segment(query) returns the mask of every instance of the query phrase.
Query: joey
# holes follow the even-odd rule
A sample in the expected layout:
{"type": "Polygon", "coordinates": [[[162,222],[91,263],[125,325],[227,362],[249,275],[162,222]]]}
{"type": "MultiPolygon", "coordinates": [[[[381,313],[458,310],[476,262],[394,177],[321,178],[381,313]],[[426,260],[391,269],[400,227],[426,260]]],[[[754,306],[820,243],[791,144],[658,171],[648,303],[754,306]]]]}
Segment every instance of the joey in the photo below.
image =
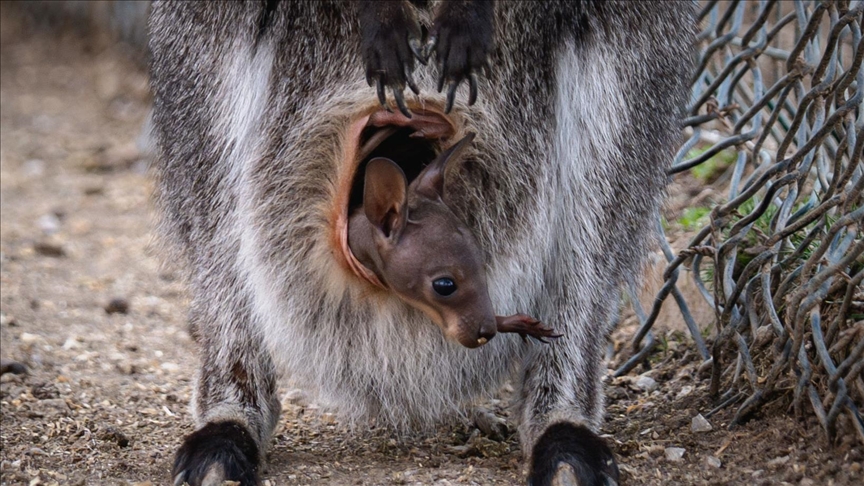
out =
{"type": "Polygon", "coordinates": [[[469,348],[483,345],[498,332],[514,332],[546,342],[544,338],[556,338],[561,336],[528,315],[494,316],[488,292],[482,250],[468,227],[461,222],[445,203],[444,187],[448,171],[474,138],[472,133],[440,154],[409,186],[401,168],[388,158],[374,158],[366,165],[363,206],[355,210],[349,221],[349,247],[358,261],[375,274],[383,284],[405,302],[422,311],[441,327],[447,337],[469,348]]]}

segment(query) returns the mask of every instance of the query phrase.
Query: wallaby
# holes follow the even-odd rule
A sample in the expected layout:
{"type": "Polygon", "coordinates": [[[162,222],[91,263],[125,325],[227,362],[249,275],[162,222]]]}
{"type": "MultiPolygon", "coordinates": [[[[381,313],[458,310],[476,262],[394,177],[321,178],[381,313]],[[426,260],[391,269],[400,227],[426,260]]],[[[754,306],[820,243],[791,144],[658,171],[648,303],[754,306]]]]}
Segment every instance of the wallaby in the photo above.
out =
{"type": "Polygon", "coordinates": [[[549,343],[544,338],[562,337],[524,313],[505,317],[494,315],[488,293],[482,255],[479,246],[467,227],[460,222],[444,202],[444,186],[448,169],[475,137],[473,132],[436,157],[409,185],[402,169],[391,160],[381,157],[370,160],[366,166],[362,208],[356,209],[349,220],[348,243],[352,255],[362,267],[361,273],[374,285],[390,290],[407,303],[422,311],[441,327],[446,336],[469,348],[482,346],[498,332],[513,332],[549,343]]]}
{"type": "Polygon", "coordinates": [[[282,372],[339,410],[346,423],[361,424],[370,417],[397,430],[422,430],[465,411],[463,407],[514,379],[514,414],[531,484],[544,485],[570,478],[584,485],[610,484],[618,479],[613,453],[597,433],[603,418],[603,352],[622,286],[635,278],[652,239],[669,163],[679,139],[678,120],[686,99],[695,16],[690,2],[558,0],[531,2],[432,1],[350,2],[268,0],[256,2],[155,2],[150,20],[157,190],[162,232],[189,268],[191,332],[199,345],[201,364],[192,405],[198,429],[185,439],[174,462],[174,481],[196,485],[228,479],[254,485],[280,411],[276,382],[282,372]],[[361,166],[381,156],[397,162],[410,184],[450,141],[469,132],[478,134],[447,178],[446,205],[479,246],[492,308],[506,315],[518,310],[554,326],[564,336],[545,346],[504,334],[473,350],[449,340],[426,314],[390,292],[379,292],[348,257],[349,216],[363,204],[361,166]],[[360,148],[376,137],[382,140],[370,154],[360,154],[360,148]],[[460,84],[468,87],[467,101],[455,96],[460,84]],[[382,109],[379,95],[397,107],[382,109]],[[420,94],[404,97],[405,85],[420,94]],[[423,25],[432,41],[424,44],[423,25]]]}

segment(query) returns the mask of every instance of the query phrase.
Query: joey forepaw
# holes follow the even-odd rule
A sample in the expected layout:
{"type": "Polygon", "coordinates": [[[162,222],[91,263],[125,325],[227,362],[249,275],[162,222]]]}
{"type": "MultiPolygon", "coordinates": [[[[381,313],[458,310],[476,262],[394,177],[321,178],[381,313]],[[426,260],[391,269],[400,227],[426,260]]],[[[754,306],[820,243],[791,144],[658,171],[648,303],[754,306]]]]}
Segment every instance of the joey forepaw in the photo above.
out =
{"type": "Polygon", "coordinates": [[[556,339],[563,336],[557,333],[554,329],[544,326],[542,322],[524,314],[516,314],[516,315],[504,317],[496,316],[497,324],[497,331],[500,333],[518,333],[523,340],[527,342],[527,337],[529,336],[545,344],[550,344],[547,339],[556,339]]]}

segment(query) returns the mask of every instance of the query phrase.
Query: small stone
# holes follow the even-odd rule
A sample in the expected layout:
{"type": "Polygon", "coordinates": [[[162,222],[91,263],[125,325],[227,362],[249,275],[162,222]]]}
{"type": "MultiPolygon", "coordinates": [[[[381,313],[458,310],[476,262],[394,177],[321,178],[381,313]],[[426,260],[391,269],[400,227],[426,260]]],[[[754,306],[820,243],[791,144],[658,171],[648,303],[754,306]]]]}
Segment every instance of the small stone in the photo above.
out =
{"type": "Polygon", "coordinates": [[[773,467],[780,466],[785,464],[789,461],[790,457],[789,455],[785,455],[787,456],[783,456],[777,457],[768,461],[767,464],[769,467],[773,467]]]}
{"type": "Polygon", "coordinates": [[[8,315],[4,313],[0,312],[0,325],[12,327],[16,327],[18,324],[14,316],[8,315]]]}
{"type": "Polygon", "coordinates": [[[27,177],[39,177],[45,174],[46,164],[42,159],[30,159],[25,162],[22,166],[23,172],[27,177]]]}
{"type": "Polygon", "coordinates": [[[61,222],[59,218],[53,213],[49,213],[42,216],[37,220],[37,226],[47,235],[51,235],[56,233],[60,230],[61,222]]]}
{"type": "Polygon", "coordinates": [[[32,344],[44,340],[41,336],[25,332],[22,332],[20,336],[21,341],[26,344],[32,344]]]}
{"type": "Polygon", "coordinates": [[[68,414],[70,410],[68,405],[64,399],[60,398],[53,398],[49,399],[44,399],[34,403],[37,408],[36,412],[41,412],[47,415],[68,414]]]}
{"type": "Polygon", "coordinates": [[[52,383],[36,383],[31,388],[31,394],[36,398],[40,400],[56,399],[61,395],[57,387],[52,383]]]}
{"type": "Polygon", "coordinates": [[[664,450],[667,461],[668,460],[671,462],[677,462],[682,460],[685,452],[685,448],[672,447],[668,447],[664,450]]]}
{"type": "Polygon", "coordinates": [[[126,375],[133,375],[139,372],[138,367],[131,363],[126,362],[122,362],[117,365],[117,369],[122,373],[126,375]]]}
{"type": "Polygon", "coordinates": [[[113,314],[117,313],[122,314],[127,314],[130,306],[128,301],[123,298],[114,298],[103,308],[107,314],[113,314]]]}
{"type": "Polygon", "coordinates": [[[709,455],[705,457],[705,461],[706,465],[707,465],[714,468],[720,468],[722,464],[719,458],[716,457],[712,455],[709,455]]]}
{"type": "Polygon", "coordinates": [[[76,337],[70,335],[65,341],[62,347],[64,350],[68,350],[77,349],[81,347],[80,343],[76,337]]]}
{"type": "Polygon", "coordinates": [[[693,386],[688,385],[683,387],[682,387],[680,391],[676,394],[676,399],[681,399],[690,395],[693,391],[693,386]]]}
{"type": "Polygon", "coordinates": [[[113,426],[109,426],[99,432],[98,437],[99,439],[104,441],[116,443],[120,447],[127,447],[130,442],[129,438],[121,431],[117,428],[113,426]]]}
{"type": "Polygon", "coordinates": [[[47,242],[36,242],[33,247],[36,253],[45,256],[58,258],[66,255],[65,251],[61,245],[47,242]]]}
{"type": "Polygon", "coordinates": [[[808,478],[804,477],[806,478],[802,478],[799,484],[801,486],[815,486],[816,483],[812,479],[808,478]]]}
{"type": "Polygon", "coordinates": [[[300,389],[297,388],[287,391],[283,397],[283,403],[301,406],[305,406],[308,402],[308,397],[306,393],[300,389]]]}
{"type": "Polygon", "coordinates": [[[646,375],[642,375],[636,380],[635,385],[636,387],[644,391],[650,392],[656,389],[658,385],[654,379],[646,375]]]}
{"type": "Polygon", "coordinates": [[[165,362],[160,365],[160,368],[166,371],[171,372],[175,372],[179,370],[180,366],[174,363],[169,362],[165,362]]]}
{"type": "Polygon", "coordinates": [[[691,425],[691,431],[694,433],[699,433],[708,432],[714,429],[708,421],[701,413],[692,418],[691,425]]]}

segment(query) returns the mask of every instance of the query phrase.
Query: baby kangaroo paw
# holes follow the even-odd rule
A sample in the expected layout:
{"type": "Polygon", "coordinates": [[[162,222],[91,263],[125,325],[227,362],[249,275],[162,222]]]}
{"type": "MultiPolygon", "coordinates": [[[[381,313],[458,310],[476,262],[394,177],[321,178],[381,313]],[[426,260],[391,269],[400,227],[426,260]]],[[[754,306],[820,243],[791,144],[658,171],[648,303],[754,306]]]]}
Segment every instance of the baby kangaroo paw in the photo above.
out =
{"type": "Polygon", "coordinates": [[[530,316],[523,314],[516,314],[516,315],[504,317],[496,316],[498,328],[498,332],[518,333],[525,341],[526,335],[544,343],[550,343],[544,338],[556,339],[563,336],[561,334],[557,334],[554,329],[545,326],[538,320],[530,316]]]}
{"type": "Polygon", "coordinates": [[[187,436],[176,456],[172,473],[175,486],[187,484],[191,486],[202,486],[221,485],[226,481],[234,481],[243,486],[255,486],[259,484],[258,475],[259,453],[257,444],[244,426],[235,421],[209,423],[202,428],[187,436]]]}
{"type": "Polygon", "coordinates": [[[617,486],[619,478],[619,471],[612,452],[603,440],[585,426],[564,422],[551,425],[540,438],[534,446],[528,484],[534,486],[617,486]]]}

